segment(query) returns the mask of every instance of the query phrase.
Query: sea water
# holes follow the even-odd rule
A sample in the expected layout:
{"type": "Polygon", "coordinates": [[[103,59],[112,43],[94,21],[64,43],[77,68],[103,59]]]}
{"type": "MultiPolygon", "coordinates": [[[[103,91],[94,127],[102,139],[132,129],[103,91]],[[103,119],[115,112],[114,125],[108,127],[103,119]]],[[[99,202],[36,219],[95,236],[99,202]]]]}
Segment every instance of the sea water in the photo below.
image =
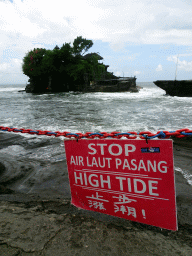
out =
{"type": "Polygon", "coordinates": [[[192,98],[184,97],[177,97],[165,96],[165,91],[157,87],[152,83],[137,83],[137,85],[143,87],[138,93],[123,92],[113,93],[74,93],[74,92],[50,94],[34,94],[17,91],[24,90],[25,85],[0,85],[0,125],[12,127],[57,131],[82,132],[95,132],[104,131],[108,132],[113,131],[119,131],[123,132],[130,131],[147,131],[156,132],[160,130],[167,130],[171,131],[182,128],[187,128],[192,129],[192,98]]]}
{"type": "MultiPolygon", "coordinates": [[[[166,96],[164,91],[156,86],[152,83],[137,83],[138,86],[142,87],[138,93],[123,92],[113,93],[83,93],[71,92],[65,93],[33,94],[19,91],[23,91],[26,85],[0,85],[0,125],[11,127],[39,130],[78,132],[104,132],[118,131],[122,132],[133,131],[139,132],[144,131],[150,131],[155,133],[160,130],[172,131],[183,128],[187,128],[192,129],[192,97],[176,97],[166,96]]],[[[188,180],[192,179],[189,174],[188,180]]],[[[24,136],[33,136],[31,135],[23,135],[24,136]]]]}

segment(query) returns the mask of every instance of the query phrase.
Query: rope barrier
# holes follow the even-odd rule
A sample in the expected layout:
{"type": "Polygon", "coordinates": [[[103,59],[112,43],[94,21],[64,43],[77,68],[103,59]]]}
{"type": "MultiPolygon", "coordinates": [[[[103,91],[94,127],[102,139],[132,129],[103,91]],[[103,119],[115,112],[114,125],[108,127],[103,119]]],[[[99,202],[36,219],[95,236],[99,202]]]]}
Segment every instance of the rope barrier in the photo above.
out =
{"type": "Polygon", "coordinates": [[[0,130],[3,131],[21,133],[25,133],[39,135],[54,136],[56,137],[63,136],[67,138],[76,138],[74,139],[91,138],[91,139],[98,138],[103,139],[108,137],[120,139],[123,137],[131,139],[137,139],[135,138],[139,137],[142,139],[155,139],[153,138],[167,139],[171,137],[171,136],[175,137],[180,138],[191,136],[192,136],[192,131],[187,128],[181,129],[174,131],[158,131],[156,134],[149,131],[143,131],[138,133],[136,132],[110,132],[112,133],[102,132],[96,133],[86,132],[85,134],[81,133],[72,133],[65,131],[64,132],[56,131],[55,132],[44,130],[46,131],[38,130],[26,129],[20,128],[16,128],[0,126],[0,130]]]}

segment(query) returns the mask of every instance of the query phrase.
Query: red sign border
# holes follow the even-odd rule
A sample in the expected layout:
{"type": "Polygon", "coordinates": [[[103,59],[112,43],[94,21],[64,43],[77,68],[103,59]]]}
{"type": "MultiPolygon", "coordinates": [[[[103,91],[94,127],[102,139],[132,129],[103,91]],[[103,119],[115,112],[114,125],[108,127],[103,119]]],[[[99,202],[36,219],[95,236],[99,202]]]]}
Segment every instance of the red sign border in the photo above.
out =
{"type": "MultiPolygon", "coordinates": [[[[148,145],[145,140],[134,140],[128,139],[124,140],[112,139],[104,139],[100,140],[96,139],[81,139],[83,140],[79,140],[78,142],[74,140],[68,140],[64,141],[65,147],[66,149],[67,147],[66,145],[70,142],[68,141],[73,141],[73,143],[77,143],[81,141],[86,141],[86,143],[93,142],[95,143],[100,141],[101,142],[111,142],[113,143],[118,141],[123,141],[127,143],[130,142],[134,143],[134,141],[139,141],[143,143],[144,141],[144,144],[143,144],[146,148],[152,146],[150,145],[154,143],[158,144],[164,141],[171,141],[172,148],[172,152],[168,152],[173,156],[173,144],[172,140],[168,139],[162,140],[152,140],[148,141],[148,145]]],[[[176,196],[175,185],[174,164],[173,157],[172,159],[173,173],[174,192],[174,196],[175,214],[175,227],[171,228],[162,227],[147,223],[132,219],[128,218],[123,218],[128,220],[135,221],[139,223],[145,224],[162,228],[176,231],[177,229],[178,231],[177,214],[176,196]]],[[[78,205],[78,204],[73,196],[73,195],[70,176],[69,171],[71,168],[70,164],[68,160],[68,153],[66,152],[67,163],[68,169],[68,175],[70,183],[71,201],[72,204],[79,208],[85,209],[87,210],[94,211],[106,214],[108,215],[122,218],[123,217],[107,213],[96,210],[97,209],[84,208],[78,205]]],[[[159,153],[155,153],[153,154],[157,154],[159,153]]],[[[145,154],[147,153],[142,153],[145,154]]]]}

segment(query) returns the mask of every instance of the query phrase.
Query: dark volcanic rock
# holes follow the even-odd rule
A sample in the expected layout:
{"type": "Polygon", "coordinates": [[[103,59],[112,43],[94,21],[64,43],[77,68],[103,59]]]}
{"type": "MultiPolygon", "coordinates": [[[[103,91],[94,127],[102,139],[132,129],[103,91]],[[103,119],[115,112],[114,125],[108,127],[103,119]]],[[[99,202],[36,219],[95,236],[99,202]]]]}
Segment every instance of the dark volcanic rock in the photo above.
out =
{"type": "Polygon", "coordinates": [[[172,96],[188,97],[192,97],[192,80],[156,80],[158,81],[154,81],[153,83],[162,89],[165,90],[166,94],[172,96]]]}
{"type": "MultiPolygon", "coordinates": [[[[63,198],[70,199],[70,191],[65,153],[63,142],[57,138],[44,138],[34,137],[26,138],[17,134],[12,134],[1,132],[0,135],[0,143],[1,147],[0,152],[0,174],[1,196],[2,198],[2,193],[8,194],[12,192],[39,196],[45,198],[63,198]]],[[[182,170],[188,170],[189,173],[192,173],[192,158],[191,145],[186,138],[182,139],[174,139],[174,159],[175,169],[176,191],[177,198],[178,220],[181,225],[192,225],[192,187],[185,178],[182,170]]]]}
{"type": "Polygon", "coordinates": [[[84,92],[139,92],[139,88],[136,85],[136,78],[134,77],[130,77],[126,78],[106,79],[97,81],[95,84],[89,85],[91,84],[79,85],[69,85],[66,80],[64,84],[60,84],[60,86],[58,81],[55,86],[52,82],[52,85],[47,79],[46,83],[42,78],[42,81],[35,81],[34,79],[30,78],[29,80],[29,84],[26,85],[25,91],[28,93],[38,93],[59,92],[79,91],[84,92]]]}
{"type": "Polygon", "coordinates": [[[60,139],[56,138],[36,138],[38,137],[26,138],[16,134],[0,133],[0,143],[1,147],[0,152],[0,185],[1,185],[16,192],[29,193],[34,193],[44,195],[50,195],[54,197],[61,195],[69,199],[70,193],[65,155],[64,146],[60,139]]]}
{"type": "Polygon", "coordinates": [[[113,255],[135,255],[182,255],[188,256],[192,255],[191,233],[192,229],[192,187],[183,176],[182,170],[192,171],[191,158],[192,160],[191,144],[187,140],[181,139],[176,139],[174,143],[174,160],[177,171],[175,171],[179,230],[176,232],[165,230],[151,226],[138,223],[95,212],[82,210],[75,207],[70,204],[70,192],[66,162],[63,144],[58,138],[49,138],[25,137],[18,135],[0,132],[0,235],[0,255],[78,255],[113,255]]]}

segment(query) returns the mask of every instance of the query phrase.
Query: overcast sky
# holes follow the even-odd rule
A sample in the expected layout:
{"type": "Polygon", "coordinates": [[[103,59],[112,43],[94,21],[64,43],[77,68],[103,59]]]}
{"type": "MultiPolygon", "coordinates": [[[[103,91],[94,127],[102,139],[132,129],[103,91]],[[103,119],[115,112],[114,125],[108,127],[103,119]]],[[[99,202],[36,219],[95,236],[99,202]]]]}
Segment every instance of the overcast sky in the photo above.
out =
{"type": "Polygon", "coordinates": [[[104,59],[104,64],[109,65],[108,70],[119,76],[136,76],[138,82],[153,81],[163,79],[175,79],[176,65],[178,60],[178,66],[177,79],[192,79],[192,0],[69,0],[71,1],[59,0],[0,0],[0,83],[27,83],[28,77],[22,74],[21,64],[23,58],[28,51],[37,48],[53,49],[56,45],[60,46],[66,42],[72,42],[78,36],[93,40],[94,44],[89,52],[98,52],[104,59]]]}

